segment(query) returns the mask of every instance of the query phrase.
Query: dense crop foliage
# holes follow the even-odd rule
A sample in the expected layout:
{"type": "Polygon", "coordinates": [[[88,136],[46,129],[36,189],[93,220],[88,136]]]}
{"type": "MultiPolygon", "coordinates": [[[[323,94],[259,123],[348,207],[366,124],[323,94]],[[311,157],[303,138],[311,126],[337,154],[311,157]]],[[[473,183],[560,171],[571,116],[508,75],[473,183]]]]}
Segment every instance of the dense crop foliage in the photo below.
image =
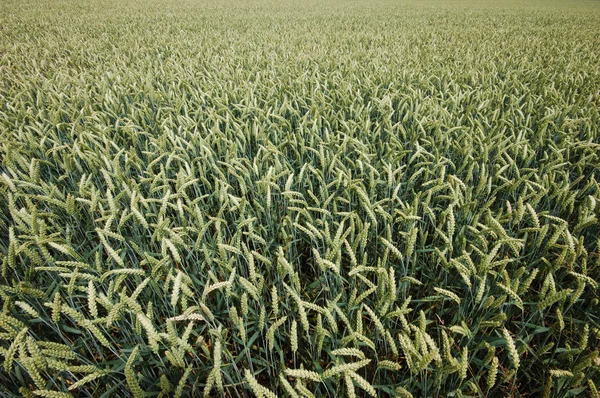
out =
{"type": "Polygon", "coordinates": [[[4,0],[0,13],[0,354],[0,395],[41,396],[276,396],[599,396],[600,168],[600,5],[596,2],[559,3],[427,2],[315,1],[205,2],[201,0],[32,2],[4,0]]]}

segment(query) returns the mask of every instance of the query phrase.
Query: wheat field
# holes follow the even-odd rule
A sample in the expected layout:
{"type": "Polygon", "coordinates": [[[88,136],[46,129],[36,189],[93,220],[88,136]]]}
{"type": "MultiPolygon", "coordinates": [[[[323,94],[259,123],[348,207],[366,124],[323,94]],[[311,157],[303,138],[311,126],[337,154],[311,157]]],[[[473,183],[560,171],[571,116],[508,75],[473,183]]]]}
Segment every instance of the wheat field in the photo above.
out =
{"type": "Polygon", "coordinates": [[[0,397],[183,397],[187,396],[266,397],[600,397],[600,224],[600,5],[597,1],[385,0],[255,0],[121,0],[3,0],[0,14],[0,397]]]}

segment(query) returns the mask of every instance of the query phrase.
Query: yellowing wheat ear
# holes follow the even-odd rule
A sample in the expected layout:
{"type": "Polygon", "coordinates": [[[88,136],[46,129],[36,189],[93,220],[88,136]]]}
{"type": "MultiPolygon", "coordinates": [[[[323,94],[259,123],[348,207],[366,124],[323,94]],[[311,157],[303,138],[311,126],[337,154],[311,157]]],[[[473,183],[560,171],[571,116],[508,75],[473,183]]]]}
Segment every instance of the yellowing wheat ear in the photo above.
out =
{"type": "Polygon", "coordinates": [[[137,358],[139,354],[139,346],[136,346],[130,355],[127,361],[125,368],[125,373],[128,384],[132,392],[135,397],[145,397],[146,393],[141,388],[137,379],[137,376],[133,368],[133,365],[137,358]]]}

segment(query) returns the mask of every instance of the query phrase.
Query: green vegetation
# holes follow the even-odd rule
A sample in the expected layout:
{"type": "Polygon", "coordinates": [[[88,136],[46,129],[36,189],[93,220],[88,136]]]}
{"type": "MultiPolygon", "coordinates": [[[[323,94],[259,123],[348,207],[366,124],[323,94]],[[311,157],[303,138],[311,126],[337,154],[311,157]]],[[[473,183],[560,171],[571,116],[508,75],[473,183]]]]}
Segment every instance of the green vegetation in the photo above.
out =
{"type": "Polygon", "coordinates": [[[544,397],[599,396],[600,166],[600,6],[599,2],[391,1],[200,1],[31,1],[3,0],[0,10],[0,332],[0,396],[53,397],[287,396],[544,397]]]}

